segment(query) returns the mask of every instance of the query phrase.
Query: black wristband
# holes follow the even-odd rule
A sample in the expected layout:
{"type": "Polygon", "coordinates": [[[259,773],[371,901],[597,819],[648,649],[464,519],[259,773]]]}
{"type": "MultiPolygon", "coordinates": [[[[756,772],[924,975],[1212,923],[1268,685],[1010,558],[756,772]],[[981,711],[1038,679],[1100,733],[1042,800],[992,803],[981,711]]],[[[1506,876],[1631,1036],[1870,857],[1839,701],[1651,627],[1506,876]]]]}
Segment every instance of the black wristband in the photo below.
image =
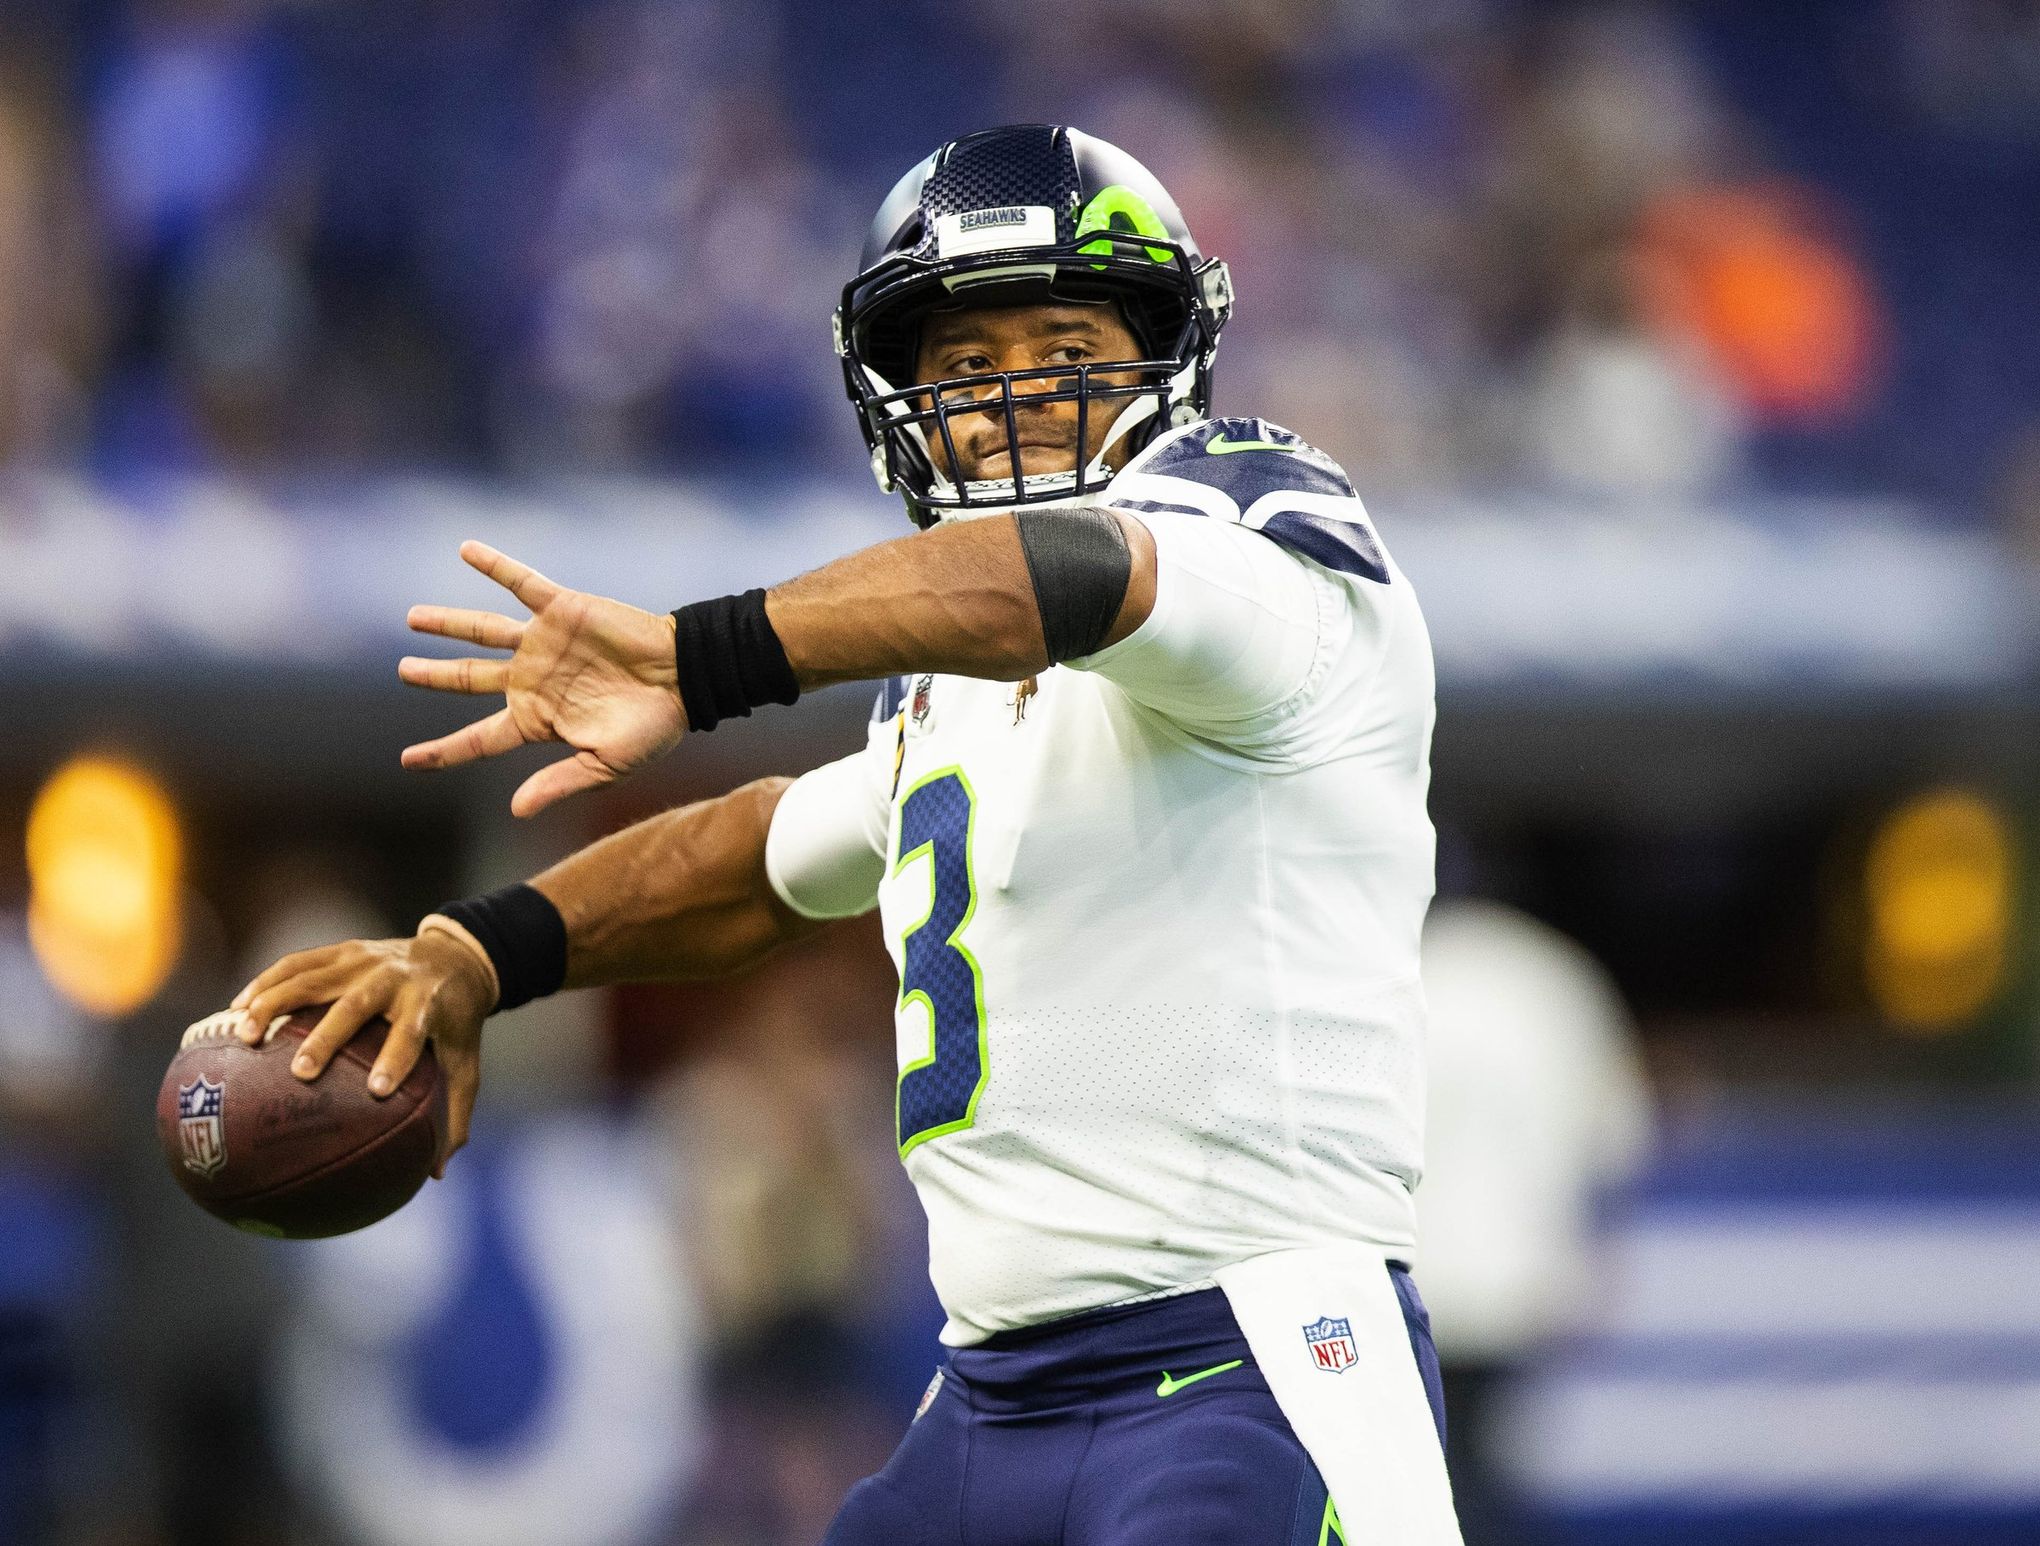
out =
{"type": "Polygon", "coordinates": [[[712,730],[722,719],[748,716],[753,708],[766,704],[793,704],[800,695],[800,686],[765,609],[765,590],[757,590],[695,603],[675,611],[675,651],[678,689],[691,731],[712,730]]]}
{"type": "Polygon", "coordinates": [[[554,904],[531,885],[519,883],[482,896],[444,904],[436,911],[464,926],[485,951],[496,972],[500,991],[494,1012],[506,1011],[559,991],[566,979],[567,935],[563,919],[554,904]]]}

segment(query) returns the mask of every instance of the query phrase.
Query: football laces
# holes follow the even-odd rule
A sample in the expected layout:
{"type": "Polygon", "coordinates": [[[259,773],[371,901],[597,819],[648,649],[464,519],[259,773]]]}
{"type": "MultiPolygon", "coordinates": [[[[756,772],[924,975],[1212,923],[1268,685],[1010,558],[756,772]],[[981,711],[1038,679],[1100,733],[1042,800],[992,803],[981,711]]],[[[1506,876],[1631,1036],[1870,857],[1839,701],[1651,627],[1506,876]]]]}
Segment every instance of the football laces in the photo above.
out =
{"type": "MultiPolygon", "coordinates": [[[[246,1017],[242,1011],[229,1009],[205,1017],[194,1023],[183,1032],[180,1042],[180,1051],[200,1044],[238,1039],[238,1027],[246,1017]]],[[[266,1045],[290,1019],[290,1015],[280,1015],[273,1018],[265,1031],[261,1045],[266,1045]]]]}

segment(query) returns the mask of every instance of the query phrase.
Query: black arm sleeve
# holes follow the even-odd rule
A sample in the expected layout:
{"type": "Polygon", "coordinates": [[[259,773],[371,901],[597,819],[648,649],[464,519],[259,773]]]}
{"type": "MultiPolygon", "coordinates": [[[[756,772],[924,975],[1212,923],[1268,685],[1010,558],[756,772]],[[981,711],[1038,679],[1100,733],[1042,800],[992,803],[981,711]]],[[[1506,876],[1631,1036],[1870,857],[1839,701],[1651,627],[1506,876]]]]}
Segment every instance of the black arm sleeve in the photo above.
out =
{"type": "Polygon", "coordinates": [[[1107,510],[1089,507],[1022,510],[1015,517],[1051,663],[1087,656],[1101,647],[1124,601],[1131,576],[1132,555],[1117,518],[1107,510]]]}

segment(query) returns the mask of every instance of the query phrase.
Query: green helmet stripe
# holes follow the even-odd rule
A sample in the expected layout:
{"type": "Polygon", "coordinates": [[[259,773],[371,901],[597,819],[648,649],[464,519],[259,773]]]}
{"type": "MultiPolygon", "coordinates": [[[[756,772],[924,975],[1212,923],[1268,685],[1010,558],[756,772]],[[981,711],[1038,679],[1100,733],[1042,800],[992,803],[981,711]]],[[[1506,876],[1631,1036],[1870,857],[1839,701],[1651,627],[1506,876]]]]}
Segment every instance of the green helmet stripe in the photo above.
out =
{"type": "MultiPolygon", "coordinates": [[[[1167,227],[1148,201],[1128,186],[1113,184],[1103,189],[1088,202],[1079,216],[1075,237],[1079,240],[1095,230],[1125,232],[1163,240],[1171,240],[1167,227]]],[[[1078,248],[1081,253],[1110,253],[1114,248],[1110,240],[1097,240],[1078,248]]],[[[1155,263],[1168,263],[1173,255],[1168,250],[1147,247],[1146,255],[1155,263]]]]}

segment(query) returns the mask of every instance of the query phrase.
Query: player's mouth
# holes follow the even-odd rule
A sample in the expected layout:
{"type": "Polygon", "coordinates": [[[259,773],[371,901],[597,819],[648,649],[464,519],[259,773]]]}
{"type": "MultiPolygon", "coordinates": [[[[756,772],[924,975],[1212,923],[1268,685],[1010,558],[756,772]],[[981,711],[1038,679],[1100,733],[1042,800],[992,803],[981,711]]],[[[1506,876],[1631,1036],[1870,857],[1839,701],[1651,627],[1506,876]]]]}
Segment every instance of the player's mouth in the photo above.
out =
{"type": "MultiPolygon", "coordinates": [[[[1018,444],[1020,470],[1026,474],[1037,475],[1073,471],[1075,463],[1075,448],[1072,441],[1022,440],[1018,444]]],[[[1001,479],[1012,477],[1013,448],[1003,443],[976,457],[970,476],[977,480],[1001,479]]]]}

